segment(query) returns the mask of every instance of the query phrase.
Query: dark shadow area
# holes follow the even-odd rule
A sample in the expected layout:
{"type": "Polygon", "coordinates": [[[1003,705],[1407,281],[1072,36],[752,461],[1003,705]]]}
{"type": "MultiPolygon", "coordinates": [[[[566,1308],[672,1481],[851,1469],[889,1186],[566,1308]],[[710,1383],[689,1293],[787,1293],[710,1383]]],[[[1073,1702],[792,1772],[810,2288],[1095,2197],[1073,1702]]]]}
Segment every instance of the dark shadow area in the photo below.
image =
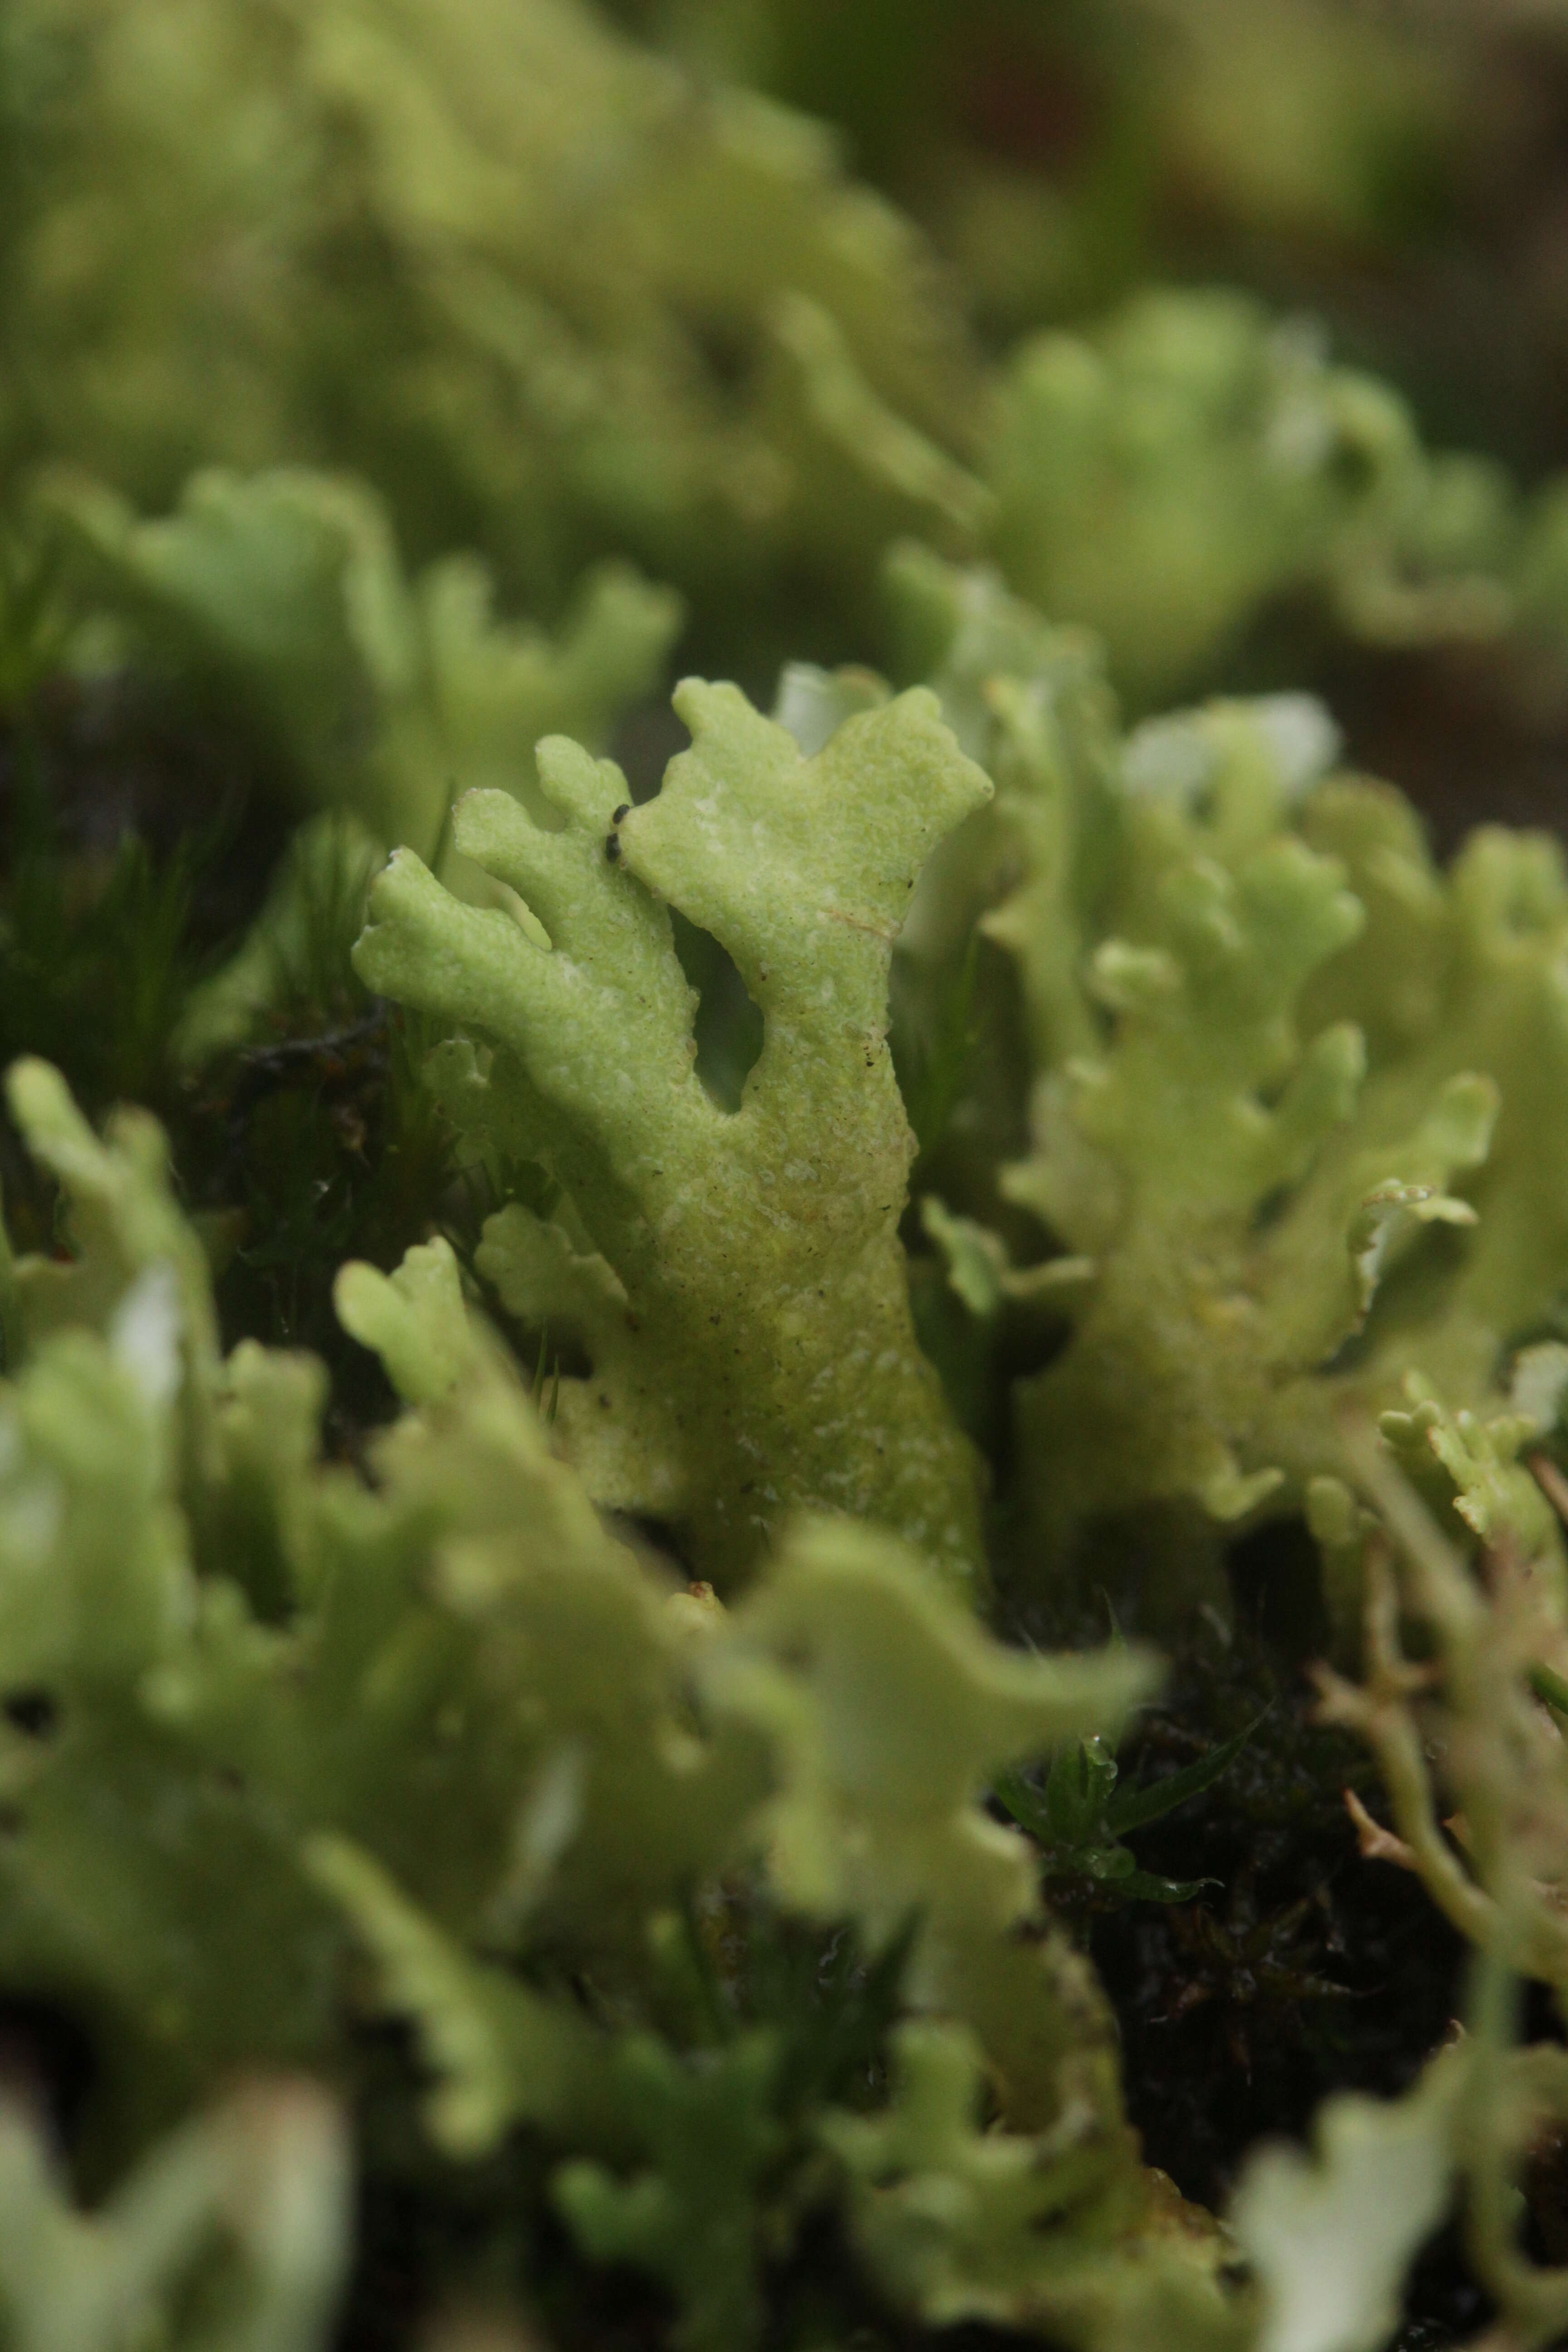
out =
{"type": "Polygon", "coordinates": [[[658,792],[668,762],[690,746],[690,734],[665,695],[642,703],[621,718],[611,737],[607,755],[619,766],[626,778],[632,801],[639,804],[653,798],[658,792]]]}
{"type": "MultiPolygon", "coordinates": [[[[750,995],[733,961],[719,940],[695,925],[676,907],[669,908],[676,953],[699,1001],[694,1027],[697,1075],[712,1100],[727,1113],[739,1110],[744,1082],[763,1049],[763,1013],[750,995]]],[[[668,762],[690,746],[690,732],[664,698],[647,702],[624,718],[612,737],[610,754],[625,774],[633,803],[642,804],[658,795],[668,762]]]]}
{"type": "Polygon", "coordinates": [[[697,1076],[717,1107],[731,1114],[739,1110],[746,1079],[763,1052],[763,1015],[747,990],[734,961],[720,941],[672,908],[670,912],[675,948],[684,971],[699,1000],[694,1024],[697,1076]]]}
{"type": "Polygon", "coordinates": [[[1267,1524],[1238,1538],[1229,1549],[1226,1563],[1237,1625],[1283,1666],[1299,1670],[1328,1654],[1331,1633],[1323,1597],[1319,1550],[1304,1522],[1294,1518],[1267,1524]]]}
{"type": "Polygon", "coordinates": [[[88,2103],[100,2079],[100,2068],[89,2037],[67,2011],[42,1999],[8,1998],[0,2002],[0,2096],[20,2103],[46,2130],[62,2152],[71,2147],[88,2103]]]}
{"type": "MultiPolygon", "coordinates": [[[[1312,1691],[1275,1644],[1242,1624],[1230,1637],[1203,1622],[1175,1654],[1168,1685],[1121,1751],[1125,1780],[1151,1779],[1190,1763],[1232,1735],[1255,1726],[1237,1757],[1214,1787],[1133,1836],[1139,1866],[1170,1879],[1215,1881],[1193,1905],[1134,1904],[1089,1918],[1084,1927],[1121,2022],[1130,2115],[1144,2137],[1146,2159],[1170,2173],[1185,2194],[1216,2209],[1225,2203],[1249,2147],[1263,2135],[1305,2136],[1319,2101],[1342,2088],[1389,2096],[1404,2089],[1447,2032],[1460,2000],[1466,1949],[1413,1875],[1361,1857],[1342,1795],[1350,1787],[1377,1813],[1384,1802],[1366,1751],[1344,1734],[1312,1722],[1312,1691]]],[[[1301,1638],[1300,1623],[1288,1625],[1287,1653],[1301,1638]]]]}
{"type": "Polygon", "coordinates": [[[44,1741],[52,1738],[58,1729],[61,1711],[58,1702],[52,1693],[41,1687],[28,1687],[7,1692],[0,1701],[0,1713],[12,1727],[29,1739],[44,1741]]]}

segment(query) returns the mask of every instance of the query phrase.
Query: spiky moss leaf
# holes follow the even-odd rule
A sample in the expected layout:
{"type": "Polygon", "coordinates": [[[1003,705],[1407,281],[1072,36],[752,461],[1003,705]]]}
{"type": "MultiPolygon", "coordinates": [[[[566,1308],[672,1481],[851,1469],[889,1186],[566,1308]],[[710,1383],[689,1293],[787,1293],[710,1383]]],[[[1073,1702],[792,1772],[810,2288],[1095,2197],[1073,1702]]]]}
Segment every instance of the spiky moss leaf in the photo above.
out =
{"type": "Polygon", "coordinates": [[[1266,599],[1289,588],[1318,587],[1355,631],[1382,642],[1497,635],[1510,621],[1513,518],[1505,483],[1471,461],[1430,459],[1398,397],[1373,379],[1328,364],[1315,339],[1240,294],[1167,289],[1141,294],[1088,335],[1055,332],[1027,341],[1011,358],[997,391],[980,472],[998,499],[991,543],[1013,586],[1053,616],[1090,625],[1106,639],[1115,674],[1142,706],[1203,681],[1266,599]],[[1443,525],[1456,514],[1466,520],[1457,535],[1443,525]]]}
{"type": "Polygon", "coordinates": [[[84,593],[136,625],[158,654],[238,698],[279,742],[308,796],[358,816],[385,845],[404,843],[433,855],[454,789],[499,786],[538,804],[531,754],[538,737],[560,728],[602,741],[616,713],[654,685],[681,620],[679,600],[616,563],[590,573],[557,636],[494,619],[488,571],[472,556],[450,557],[407,582],[383,501],[367,487],[348,478],[281,469],[248,477],[215,471],[195,476],[173,515],[144,522],[113,492],[94,482],[55,477],[47,502],[82,559],[84,593]]]}
{"type": "Polygon", "coordinates": [[[763,1732],[773,1752],[778,1788],[765,1815],[769,1874],[784,1902],[820,1917],[852,1916],[872,1944],[884,1944],[913,1916],[921,1924],[909,1978],[913,2000],[967,2017],[984,2039],[1009,2111],[1027,2120],[1047,2117],[1061,2104],[1064,2063],[1080,2065],[1101,2111],[1115,2111],[1117,2092],[1108,2020],[1091,1977],[1057,1945],[1023,1942],[1016,1931],[1036,1917],[1035,1870],[1028,1843],[988,1816],[979,1801],[995,1769],[1061,1740],[1110,1727],[1152,1685],[1149,1657],[1124,1648],[1088,1658],[1035,1658],[1003,1649],[968,1618],[919,1561],[889,1538],[826,1520],[799,1528],[773,1570],[736,1612],[732,1630],[703,1654],[700,1674],[713,1706],[763,1732]]]}
{"type": "Polygon", "coordinates": [[[160,2142],[105,2202],[89,2215],[73,2210],[35,2126],[15,2105],[0,2110],[0,2307],[14,2352],[117,2352],[129,2340],[153,2340],[183,2352],[318,2352],[329,2340],[347,2265],[351,2221],[350,2152],[340,2116],[322,2091],[301,2080],[261,2080],[160,2142]],[[218,2262],[222,2294],[216,2303],[191,2289],[218,2262]]]}
{"type": "MultiPolygon", "coordinates": [[[[619,772],[563,741],[541,747],[541,776],[566,826],[547,834],[500,795],[472,796],[457,815],[458,847],[524,899],[552,942],[542,950],[509,914],[460,908],[406,852],[379,879],[355,961],[368,984],[464,1028],[492,1057],[447,1069],[447,1102],[473,1127],[526,1144],[548,1161],[626,1297],[624,1337],[587,1381],[562,1381],[558,1428],[599,1500],[674,1518],[699,1572],[731,1580],[795,1506],[836,1507],[896,1528],[962,1582],[979,1570],[976,1469],[914,1341],[897,1236],[912,1146],[886,1045],[886,992],[891,945],[925,851],[990,791],[920,694],[852,719],[811,761],[734,688],[689,684],[676,700],[695,738],[654,800],[633,811],[619,772]],[[665,900],[721,941],[763,1015],[763,1045],[736,1115],[717,1109],[694,1073],[691,997],[675,954],[665,900]]],[[[487,1232],[487,1271],[513,1315],[538,1323],[560,1288],[551,1250],[517,1211],[487,1232]]],[[[611,1307],[604,1274],[589,1269],[600,1310],[611,1307]]]]}

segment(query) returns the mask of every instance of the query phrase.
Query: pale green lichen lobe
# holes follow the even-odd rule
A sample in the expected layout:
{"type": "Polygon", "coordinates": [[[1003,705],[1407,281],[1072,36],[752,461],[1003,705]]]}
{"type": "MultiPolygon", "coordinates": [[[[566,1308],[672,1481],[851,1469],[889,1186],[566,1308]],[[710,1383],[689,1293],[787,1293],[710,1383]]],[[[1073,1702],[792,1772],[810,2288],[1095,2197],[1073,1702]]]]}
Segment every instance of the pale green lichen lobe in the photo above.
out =
{"type": "Polygon", "coordinates": [[[914,1340],[899,1232],[913,1146],[886,1041],[891,948],[925,855],[992,791],[921,691],[850,719],[811,760],[734,688],[688,681],[675,701],[694,739],[653,800],[634,810],[621,772],[558,738],[539,747],[541,783],[566,824],[549,833],[504,794],[469,794],[455,817],[458,848],[521,898],[551,941],[542,949],[511,914],[459,906],[405,850],[379,879],[355,961],[367,983],[464,1032],[437,1054],[434,1075],[453,1114],[478,1137],[542,1162],[568,1194],[574,1224],[545,1225],[516,1200],[489,1223],[479,1264],[515,1318],[579,1340],[592,1361],[588,1379],[562,1381],[557,1425],[598,1501],[673,1521],[698,1573],[733,1577],[796,1507],[850,1512],[901,1533],[962,1583],[976,1575],[980,1555],[977,1467],[914,1340]],[[763,1014],[763,1046],[732,1115],[712,1102],[694,1067],[694,1001],[675,950],[668,906],[720,940],[763,1014]]]}

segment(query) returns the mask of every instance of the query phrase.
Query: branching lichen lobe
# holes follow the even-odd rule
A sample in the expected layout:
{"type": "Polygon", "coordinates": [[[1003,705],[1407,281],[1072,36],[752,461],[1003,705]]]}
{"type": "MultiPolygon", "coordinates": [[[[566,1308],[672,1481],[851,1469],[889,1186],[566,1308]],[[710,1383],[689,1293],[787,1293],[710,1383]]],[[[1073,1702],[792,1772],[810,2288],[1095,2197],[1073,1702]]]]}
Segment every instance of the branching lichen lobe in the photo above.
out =
{"type": "Polygon", "coordinates": [[[490,1222],[479,1262],[514,1317],[578,1328],[594,1364],[588,1380],[561,1383],[562,1440],[600,1501],[675,1522],[697,1573],[731,1580],[796,1507],[840,1509],[900,1531],[962,1582],[979,1573],[978,1470],[914,1341],[898,1233],[914,1148],[887,1049],[887,980],[893,940],[924,854],[989,793],[987,780],[958,751],[928,695],[913,694],[847,723],[813,761],[733,688],[688,684],[677,700],[694,738],[654,800],[628,812],[620,772],[559,740],[540,747],[540,776],[566,826],[549,834],[502,794],[470,795],[454,820],[458,848],[522,900],[551,942],[542,948],[507,911],[461,907],[405,851],[377,883],[357,965],[367,982],[462,1029],[434,1073],[459,1123],[547,1160],[596,1255],[515,1202],[490,1222]],[[673,947],[667,903],[720,940],[763,1015],[763,1048],[733,1115],[711,1102],[694,1070],[693,1003],[673,947]]]}

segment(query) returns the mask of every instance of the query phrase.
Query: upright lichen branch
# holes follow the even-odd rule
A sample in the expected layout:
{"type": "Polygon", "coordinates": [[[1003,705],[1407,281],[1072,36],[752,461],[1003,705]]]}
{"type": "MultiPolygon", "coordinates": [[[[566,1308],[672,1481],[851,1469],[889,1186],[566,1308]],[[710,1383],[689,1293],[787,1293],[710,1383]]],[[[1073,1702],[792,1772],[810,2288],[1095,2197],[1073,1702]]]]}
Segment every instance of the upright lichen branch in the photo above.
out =
{"type": "Polygon", "coordinates": [[[635,810],[620,771],[558,738],[540,747],[540,780],[565,825],[549,833],[504,793],[472,793],[455,816],[458,847],[521,900],[527,915],[458,905],[409,851],[397,854],[377,884],[356,961],[365,982],[462,1032],[437,1054],[434,1075],[458,1122],[510,1154],[542,1161],[564,1189],[577,1222],[546,1223],[519,1200],[489,1220],[479,1264],[514,1318],[582,1342],[592,1372],[561,1383],[558,1428],[598,1501],[675,1523],[697,1573],[732,1579],[795,1507],[855,1513],[900,1532],[962,1581],[977,1573],[978,1472],[913,1339],[899,1233],[913,1145],[887,1047],[887,982],[892,943],[926,852],[991,791],[921,692],[850,719],[813,760],[733,688],[687,683],[676,703],[694,739],[654,800],[635,810]],[[763,1049],[733,1115],[711,1101],[695,1069],[694,1001],[675,950],[668,905],[720,940],[763,1016],[763,1049]]]}

